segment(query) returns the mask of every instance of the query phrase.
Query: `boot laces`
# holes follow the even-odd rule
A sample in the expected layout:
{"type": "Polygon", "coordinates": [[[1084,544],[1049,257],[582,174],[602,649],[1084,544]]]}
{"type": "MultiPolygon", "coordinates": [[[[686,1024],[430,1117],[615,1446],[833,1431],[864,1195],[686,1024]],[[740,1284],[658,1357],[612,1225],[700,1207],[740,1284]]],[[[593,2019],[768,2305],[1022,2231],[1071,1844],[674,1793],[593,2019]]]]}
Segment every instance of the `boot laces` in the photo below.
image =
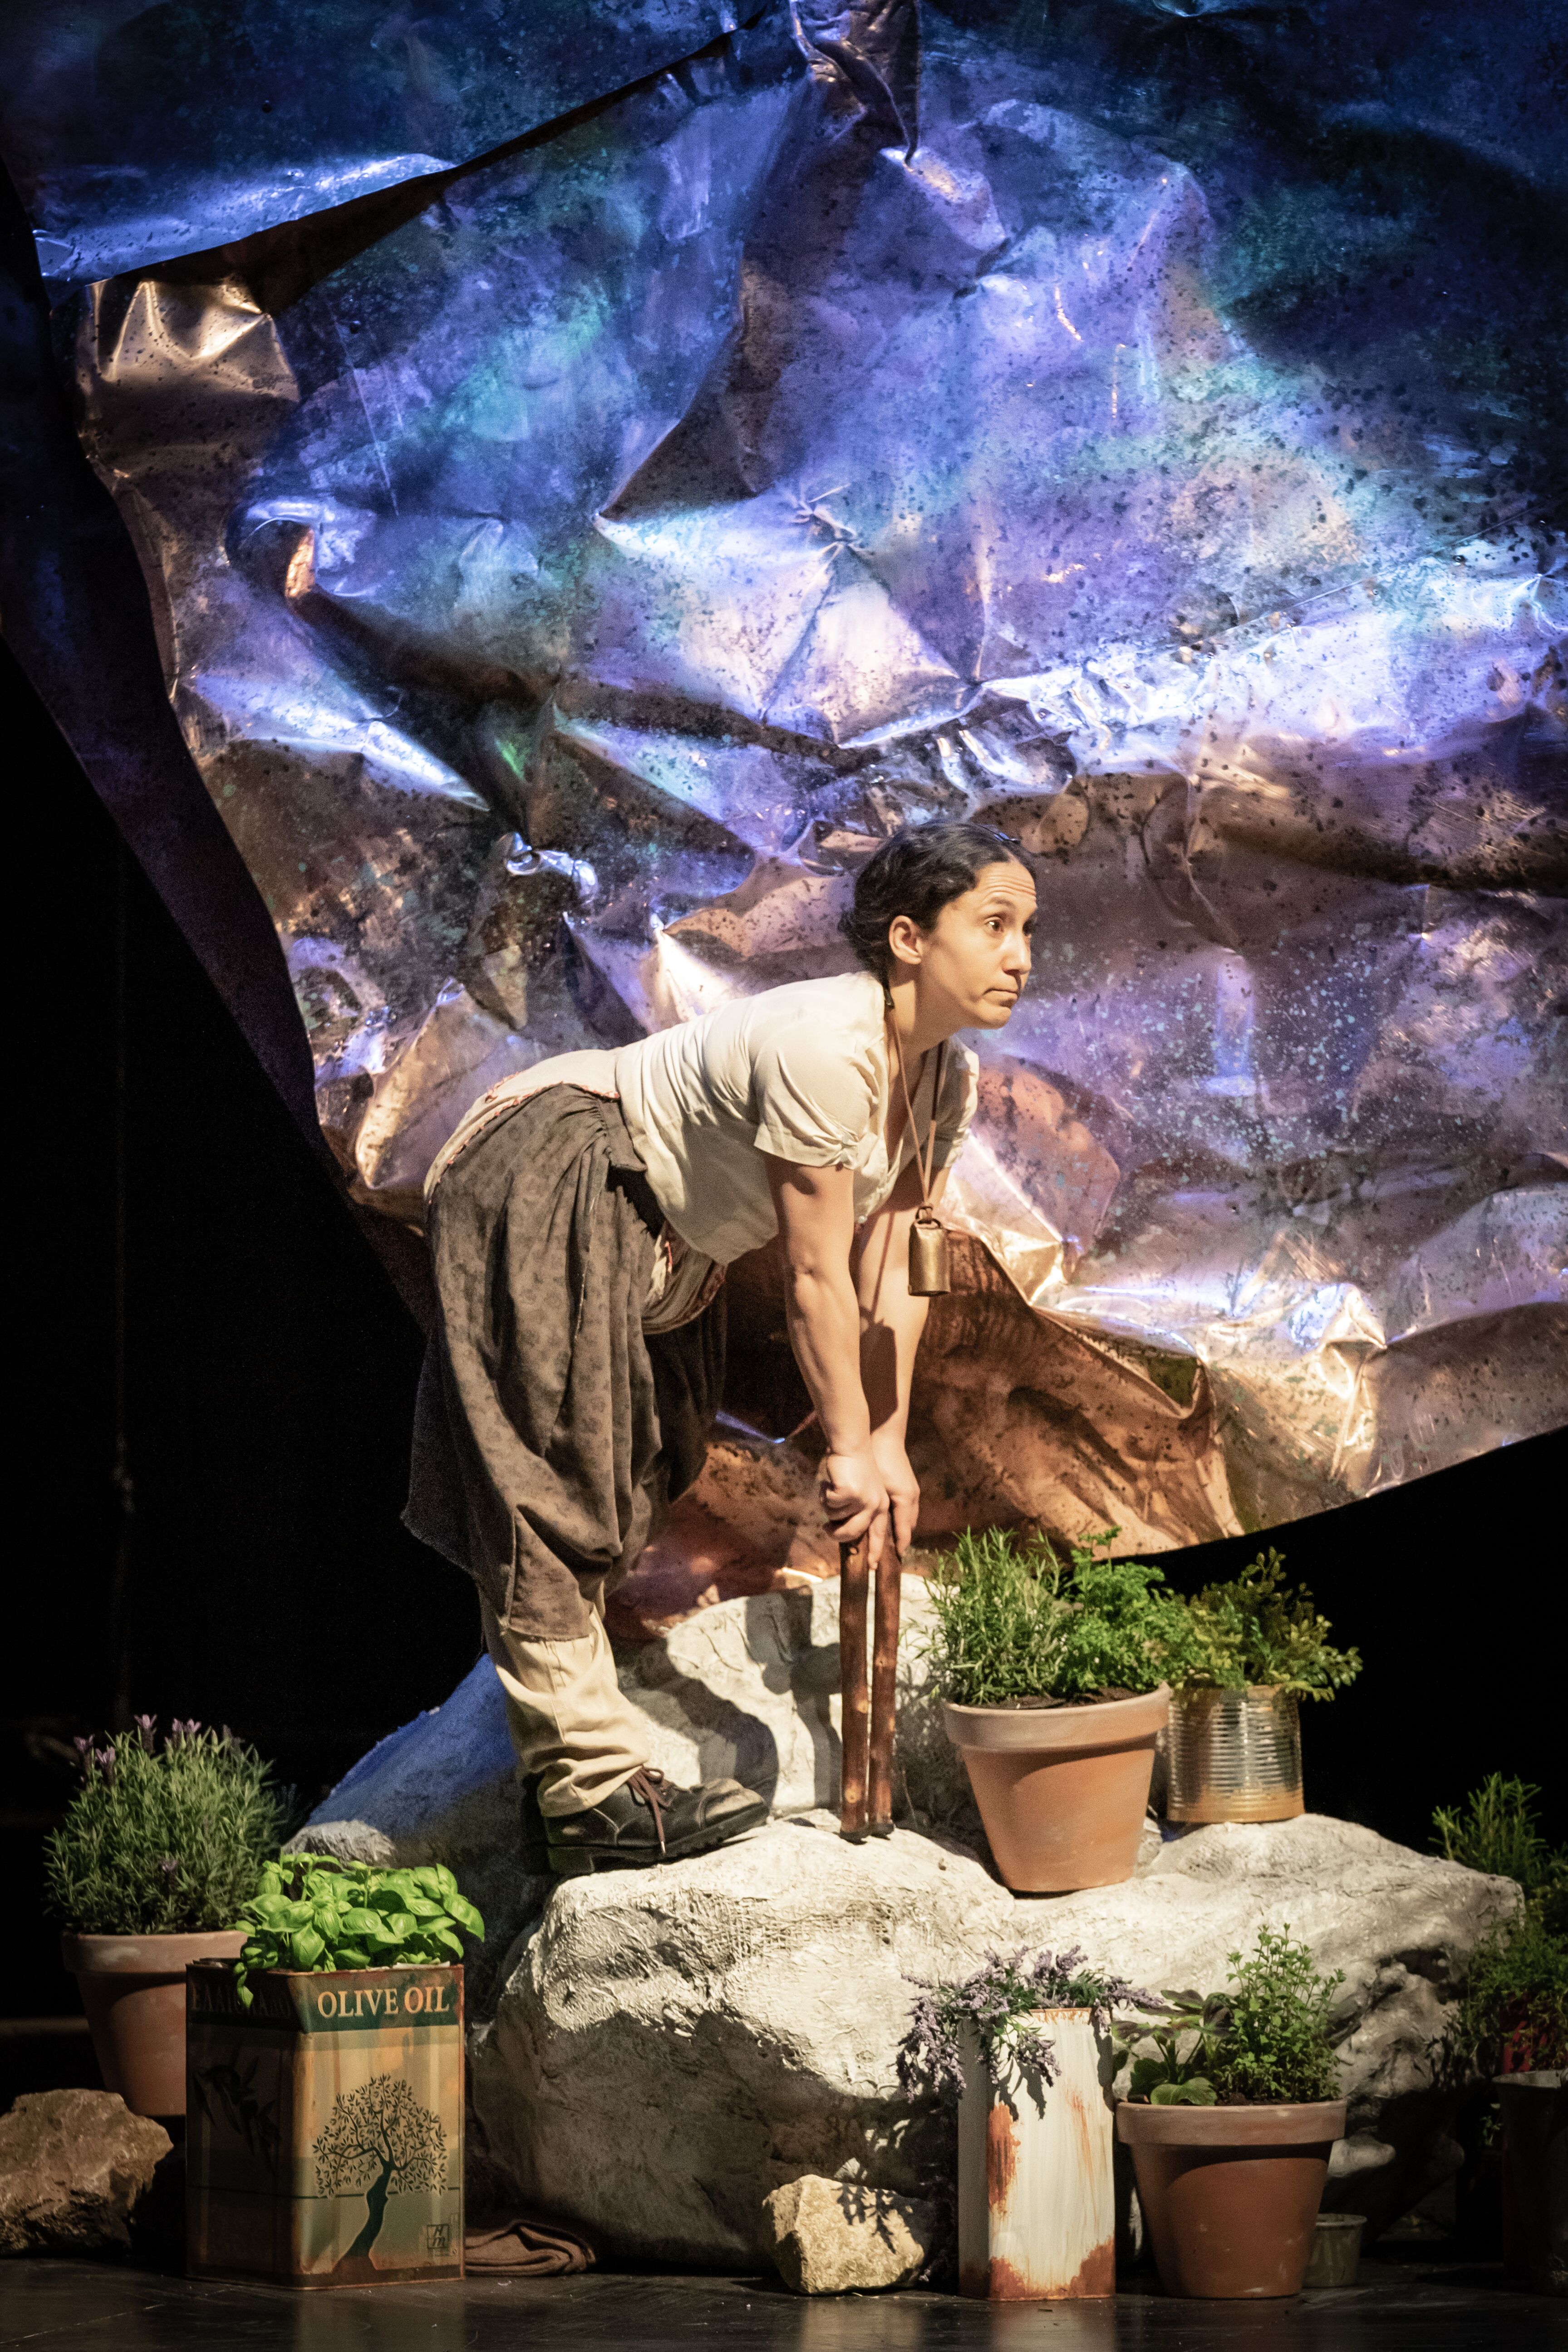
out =
{"type": "Polygon", "coordinates": [[[667,1853],[664,1822],[664,1806],[667,1801],[668,1780],[661,1768],[647,1767],[634,1772],[627,1784],[635,1798],[648,1806],[652,1813],[661,1855],[667,1853]]]}

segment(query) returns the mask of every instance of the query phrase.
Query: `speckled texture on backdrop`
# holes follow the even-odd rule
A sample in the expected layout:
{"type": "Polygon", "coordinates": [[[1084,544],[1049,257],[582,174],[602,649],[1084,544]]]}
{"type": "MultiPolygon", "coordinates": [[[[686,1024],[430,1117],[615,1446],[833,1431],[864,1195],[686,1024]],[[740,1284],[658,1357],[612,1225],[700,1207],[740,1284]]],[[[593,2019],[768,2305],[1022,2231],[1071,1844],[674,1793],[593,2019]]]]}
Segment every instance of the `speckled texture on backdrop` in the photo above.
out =
{"type": "MultiPolygon", "coordinates": [[[[104,111],[47,79],[23,131],[41,231],[132,265],[65,299],[89,449],[142,555],[180,728],[278,927],[313,1047],[322,1123],[361,1199],[410,1219],[432,1150],[485,1084],[552,1051],[618,1038],[846,959],[835,925],[858,862],[904,817],[972,811],[1037,851],[1043,919],[1034,980],[1008,1031],[983,1043],[983,1114],[953,1188],[978,1286],[938,1309],[916,1410],[930,1534],[967,1517],[1037,1516],[1068,1534],[1116,1520],[1141,1545],[1186,1542],[1348,1498],[1563,1421],[1564,1126],[1563,190],[1546,5],[1495,26],[1468,7],[1093,5],[832,8],[816,3],[723,31],[697,10],[621,11],[566,81],[487,75],[478,7],[440,19],[459,48],[437,140],[387,80],[335,108],[325,5],[294,20],[299,56],[321,41],[321,106],[291,119],[317,193],[281,197],[271,131],[207,213],[200,171],[244,78],[194,82],[183,180],[164,126],[135,162],[186,220],[155,258],[104,111]],[[329,212],[350,149],[374,200],[329,212]]],[[[765,1264],[738,1281],[740,1418],[776,1437],[795,1407],[765,1264]]]]}

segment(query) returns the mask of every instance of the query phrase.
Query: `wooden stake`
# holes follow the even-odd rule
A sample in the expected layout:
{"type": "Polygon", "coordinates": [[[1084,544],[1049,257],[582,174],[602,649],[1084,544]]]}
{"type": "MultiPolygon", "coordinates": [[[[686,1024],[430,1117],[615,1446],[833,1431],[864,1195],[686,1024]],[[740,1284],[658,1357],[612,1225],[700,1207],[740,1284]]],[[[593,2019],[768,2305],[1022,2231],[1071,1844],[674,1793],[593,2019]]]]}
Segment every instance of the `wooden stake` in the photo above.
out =
{"type": "Polygon", "coordinates": [[[901,1591],[901,1565],[889,1531],[876,1575],[875,1621],[871,1690],[868,1789],[869,1832],[875,1836],[892,1834],[892,1777],[896,1705],[896,1677],[901,1591]]]}
{"type": "MultiPolygon", "coordinates": [[[[866,1836],[869,1725],[867,1673],[868,1591],[868,1539],[864,1535],[856,1542],[840,1545],[840,1668],[842,1702],[840,1834],[858,1841],[866,1836]]],[[[879,1579],[879,1620],[881,1606],[879,1579]]]]}

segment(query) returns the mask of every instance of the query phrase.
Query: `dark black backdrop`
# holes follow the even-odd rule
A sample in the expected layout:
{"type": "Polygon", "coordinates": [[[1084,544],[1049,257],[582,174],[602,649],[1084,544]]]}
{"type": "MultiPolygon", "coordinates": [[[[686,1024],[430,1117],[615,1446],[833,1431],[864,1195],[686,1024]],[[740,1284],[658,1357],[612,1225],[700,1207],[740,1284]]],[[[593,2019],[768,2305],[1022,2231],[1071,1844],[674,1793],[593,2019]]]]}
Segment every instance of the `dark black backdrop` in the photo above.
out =
{"type": "MultiPolygon", "coordinates": [[[[479,1654],[477,1612],[467,1582],[414,1544],[398,1524],[419,1339],[409,1315],[9,656],[0,646],[0,716],[10,847],[9,1221],[14,1283],[1,1823],[8,1895],[37,1929],[9,1937],[0,2017],[75,2006],[37,1907],[38,1843],[69,1782],[58,1753],[72,1734],[105,1722],[120,1690],[135,1708],[232,1723],[313,1797],[376,1737],[444,1696],[479,1654]],[[116,1008],[123,1004],[126,1437],[134,1512],[122,1554],[114,1480],[116,1008]]],[[[1307,1716],[1310,1801],[1424,1843],[1432,1809],[1496,1766],[1549,1784],[1548,1810],[1561,1833],[1563,1481],[1568,1449],[1561,1433],[1494,1454],[1274,1536],[1368,1666],[1352,1694],[1307,1716]]],[[[1252,1541],[1208,1547],[1165,1562],[1182,1584],[1250,1557],[1252,1541]]]]}

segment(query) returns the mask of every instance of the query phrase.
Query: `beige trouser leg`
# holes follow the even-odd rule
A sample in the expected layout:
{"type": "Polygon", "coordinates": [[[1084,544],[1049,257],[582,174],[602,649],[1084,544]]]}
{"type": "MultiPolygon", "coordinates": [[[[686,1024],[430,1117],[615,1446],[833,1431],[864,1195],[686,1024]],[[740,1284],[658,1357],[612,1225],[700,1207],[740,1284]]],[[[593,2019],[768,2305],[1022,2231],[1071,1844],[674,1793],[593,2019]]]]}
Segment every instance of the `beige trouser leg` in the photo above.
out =
{"type": "Polygon", "coordinates": [[[587,1638],[557,1641],[528,1639],[502,1626],[481,1598],[484,1639],[506,1696],[509,1728],[521,1773],[537,1777],[542,1811],[552,1817],[584,1810],[601,1801],[647,1761],[645,1723],[621,1694],[598,1600],[587,1638]]]}

